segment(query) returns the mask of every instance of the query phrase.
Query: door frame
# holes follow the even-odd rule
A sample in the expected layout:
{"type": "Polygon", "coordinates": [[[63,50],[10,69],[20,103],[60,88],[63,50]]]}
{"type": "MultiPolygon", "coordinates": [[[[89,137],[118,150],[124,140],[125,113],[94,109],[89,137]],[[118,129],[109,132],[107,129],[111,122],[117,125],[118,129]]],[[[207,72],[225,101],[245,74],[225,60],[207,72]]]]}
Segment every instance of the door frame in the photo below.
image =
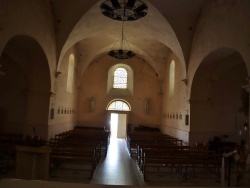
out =
{"type": "Polygon", "coordinates": [[[111,110],[107,110],[106,112],[107,116],[106,114],[106,120],[107,118],[105,129],[109,130],[110,132],[111,130],[110,124],[111,118],[111,114],[114,113],[118,114],[118,118],[119,116],[119,114],[124,114],[128,115],[126,117],[127,121],[126,128],[126,133],[127,135],[128,125],[130,113],[130,111],[119,111],[111,110]]]}

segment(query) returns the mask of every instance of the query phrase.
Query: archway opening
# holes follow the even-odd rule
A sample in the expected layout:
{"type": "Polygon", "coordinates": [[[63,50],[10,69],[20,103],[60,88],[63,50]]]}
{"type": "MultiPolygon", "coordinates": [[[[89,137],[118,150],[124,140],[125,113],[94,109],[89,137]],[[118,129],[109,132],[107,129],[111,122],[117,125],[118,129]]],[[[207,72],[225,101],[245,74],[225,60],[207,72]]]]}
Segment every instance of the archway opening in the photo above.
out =
{"type": "Polygon", "coordinates": [[[129,104],[126,101],[122,100],[114,100],[110,102],[107,108],[108,112],[109,110],[108,116],[110,125],[111,137],[112,138],[117,138],[124,139],[126,138],[127,130],[128,112],[129,112],[131,108],[129,104]]]}
{"type": "Polygon", "coordinates": [[[22,35],[18,35],[9,40],[3,51],[3,52],[0,58],[0,64],[2,65],[2,69],[5,74],[0,80],[0,95],[2,96],[0,100],[0,117],[4,119],[4,121],[0,123],[0,132],[7,133],[22,134],[23,136],[30,135],[34,135],[33,127],[38,128],[39,136],[46,140],[48,133],[47,127],[48,123],[48,112],[50,100],[50,90],[51,86],[50,79],[50,73],[47,59],[43,50],[36,40],[28,36],[22,35]]]}
{"type": "Polygon", "coordinates": [[[239,135],[240,124],[239,123],[239,118],[241,118],[243,105],[242,96],[245,91],[242,87],[248,84],[246,79],[247,77],[247,69],[244,60],[238,52],[232,49],[226,48],[222,48],[212,52],[203,60],[196,73],[193,81],[190,102],[190,114],[192,114],[190,121],[190,144],[194,144],[197,142],[210,142],[218,139],[222,142],[232,142],[236,143],[245,138],[241,135],[239,135]]]}

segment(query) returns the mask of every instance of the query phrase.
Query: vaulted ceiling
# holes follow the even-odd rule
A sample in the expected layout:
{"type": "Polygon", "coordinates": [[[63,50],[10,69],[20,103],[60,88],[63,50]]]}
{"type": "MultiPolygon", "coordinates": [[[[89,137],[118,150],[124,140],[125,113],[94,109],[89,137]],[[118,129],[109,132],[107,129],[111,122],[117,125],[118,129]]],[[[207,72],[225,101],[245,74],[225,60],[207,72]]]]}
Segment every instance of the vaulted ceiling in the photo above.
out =
{"type": "MultiPolygon", "coordinates": [[[[192,38],[201,12],[206,0],[141,0],[148,5],[148,12],[145,17],[135,21],[126,21],[124,24],[124,33],[131,49],[136,53],[137,57],[141,58],[147,62],[161,75],[160,71],[170,52],[175,53],[182,63],[186,63],[189,58],[189,53],[192,43],[192,38]]],[[[73,47],[77,48],[83,62],[85,62],[85,67],[94,59],[103,55],[107,55],[107,53],[121,35],[122,22],[114,20],[104,16],[101,12],[100,6],[105,0],[51,0],[51,6],[55,21],[56,36],[58,51],[58,59],[60,60],[69,48],[73,47]]],[[[83,66],[82,71],[85,71],[83,66]]]]}

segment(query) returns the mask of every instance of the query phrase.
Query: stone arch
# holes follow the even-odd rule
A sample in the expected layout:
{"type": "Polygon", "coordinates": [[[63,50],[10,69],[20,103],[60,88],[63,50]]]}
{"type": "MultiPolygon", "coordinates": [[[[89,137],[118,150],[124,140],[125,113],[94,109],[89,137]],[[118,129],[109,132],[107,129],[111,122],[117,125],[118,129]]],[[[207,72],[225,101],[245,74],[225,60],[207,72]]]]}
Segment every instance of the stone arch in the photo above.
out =
{"type": "Polygon", "coordinates": [[[50,91],[51,87],[49,65],[45,54],[39,43],[31,37],[24,35],[17,35],[9,40],[4,49],[0,59],[0,63],[5,74],[5,75],[0,78],[1,96],[0,103],[1,111],[4,111],[4,114],[8,114],[8,117],[4,117],[5,121],[1,125],[2,132],[13,133],[19,133],[24,135],[34,135],[33,127],[37,128],[41,137],[47,138],[48,130],[48,115],[51,93],[50,91]]]}
{"type": "Polygon", "coordinates": [[[227,135],[229,141],[238,141],[241,139],[236,132],[237,126],[238,126],[236,121],[237,115],[240,111],[242,104],[241,95],[246,91],[241,87],[248,84],[246,79],[247,75],[247,70],[246,65],[241,55],[236,50],[229,48],[220,48],[213,51],[204,58],[197,70],[194,77],[191,90],[190,107],[190,112],[191,116],[190,123],[190,144],[197,142],[207,142],[215,137],[214,136],[224,138],[223,135],[227,135]]]}

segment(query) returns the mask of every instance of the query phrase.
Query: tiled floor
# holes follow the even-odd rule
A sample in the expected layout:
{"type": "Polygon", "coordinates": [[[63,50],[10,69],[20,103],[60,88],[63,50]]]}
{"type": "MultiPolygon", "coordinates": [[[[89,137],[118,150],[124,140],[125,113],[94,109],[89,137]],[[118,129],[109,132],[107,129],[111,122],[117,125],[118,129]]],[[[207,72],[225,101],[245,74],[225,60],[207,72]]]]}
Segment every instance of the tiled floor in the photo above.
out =
{"type": "Polygon", "coordinates": [[[103,162],[98,166],[90,183],[95,184],[121,185],[131,185],[138,186],[144,183],[138,171],[136,168],[135,161],[131,158],[130,157],[128,152],[127,149],[125,141],[121,139],[112,138],[110,142],[110,143],[107,155],[103,162]]]}

